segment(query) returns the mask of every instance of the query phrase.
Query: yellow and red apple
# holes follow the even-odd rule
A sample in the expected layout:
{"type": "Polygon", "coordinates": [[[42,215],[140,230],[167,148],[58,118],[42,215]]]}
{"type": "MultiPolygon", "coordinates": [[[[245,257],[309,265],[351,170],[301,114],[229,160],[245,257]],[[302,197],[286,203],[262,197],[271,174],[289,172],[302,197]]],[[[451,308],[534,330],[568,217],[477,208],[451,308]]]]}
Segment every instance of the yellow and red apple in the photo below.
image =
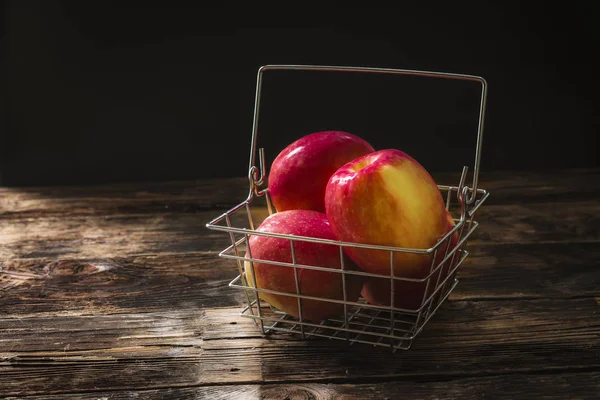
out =
{"type": "MultiPolygon", "coordinates": [[[[418,310],[425,299],[429,298],[436,288],[436,285],[440,285],[445,280],[449,273],[458,262],[460,258],[460,254],[455,254],[449,257],[439,269],[429,277],[429,285],[427,285],[427,280],[422,282],[416,282],[394,279],[394,307],[412,310],[418,310]],[[427,287],[427,295],[424,294],[427,287]]],[[[366,280],[362,290],[361,294],[370,304],[390,306],[391,302],[391,279],[370,277],[366,280]]],[[[433,267],[437,268],[447,255],[457,246],[459,238],[458,230],[454,234],[438,247],[437,253],[433,267]]],[[[455,223],[450,213],[447,211],[447,232],[453,229],[455,223]]],[[[423,267],[418,276],[411,277],[417,279],[425,279],[430,273],[429,269],[423,267]]],[[[452,281],[455,275],[455,271],[448,280],[452,281]]],[[[451,282],[446,284],[446,289],[450,287],[451,282]]]]}
{"type": "MultiPolygon", "coordinates": [[[[245,254],[262,261],[253,261],[253,269],[249,261],[245,261],[245,273],[249,286],[297,295],[296,284],[293,267],[270,264],[269,261],[289,263],[293,262],[290,240],[286,239],[252,234],[249,240],[250,251],[245,254]]],[[[310,210],[289,210],[275,213],[266,218],[256,230],[262,232],[336,240],[329,221],[324,213],[310,210]]],[[[296,264],[335,269],[341,269],[341,256],[346,270],[358,270],[357,266],[345,255],[341,254],[338,245],[302,241],[297,238],[294,242],[294,253],[296,264]]],[[[342,274],[337,272],[329,272],[297,267],[298,286],[301,295],[338,300],[344,300],[342,274]]],[[[344,310],[343,304],[318,300],[302,299],[302,320],[318,321],[340,315],[344,310]]],[[[297,297],[281,294],[259,292],[260,298],[266,301],[272,306],[295,317],[300,317],[297,297]]],[[[364,281],[362,276],[346,274],[346,285],[347,301],[358,301],[364,281]]]]}
{"type": "MultiPolygon", "coordinates": [[[[331,177],[327,184],[325,196],[325,209],[334,233],[342,241],[416,249],[427,249],[433,247],[447,232],[448,222],[444,201],[435,181],[424,167],[408,154],[396,149],[384,149],[364,155],[340,167],[331,177]]],[[[390,251],[385,251],[352,247],[345,247],[346,253],[360,268],[368,272],[390,275],[390,251]]],[[[396,252],[394,256],[394,275],[412,278],[422,276],[424,270],[428,271],[433,255],[427,254],[396,252]]]]}
{"type": "Polygon", "coordinates": [[[344,131],[321,131],[306,135],[290,144],[281,151],[273,161],[268,177],[268,185],[270,197],[273,205],[277,211],[283,211],[295,209],[304,209],[325,212],[324,199],[325,189],[331,175],[340,167],[356,158],[375,151],[373,147],[367,142],[358,136],[344,131]]]}

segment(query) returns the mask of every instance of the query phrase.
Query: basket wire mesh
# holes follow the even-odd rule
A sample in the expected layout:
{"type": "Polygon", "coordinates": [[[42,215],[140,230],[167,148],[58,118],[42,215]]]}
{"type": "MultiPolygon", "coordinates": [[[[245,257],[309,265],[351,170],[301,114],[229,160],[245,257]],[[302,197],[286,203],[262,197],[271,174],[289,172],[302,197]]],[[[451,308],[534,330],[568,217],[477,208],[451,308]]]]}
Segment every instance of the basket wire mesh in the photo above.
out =
{"type": "Polygon", "coordinates": [[[299,335],[302,339],[325,338],[346,341],[350,344],[359,343],[389,347],[394,351],[409,349],[413,341],[444,302],[458,283],[456,274],[469,253],[466,249],[468,240],[479,225],[475,218],[476,212],[489,195],[488,191],[477,187],[481,152],[487,84],[483,78],[469,75],[409,70],[372,68],[284,65],[262,66],[258,71],[249,168],[249,194],[245,200],[207,223],[207,228],[223,232],[229,235],[231,243],[219,253],[219,257],[232,260],[237,268],[238,275],[227,286],[245,292],[245,304],[239,313],[242,317],[251,318],[264,334],[283,332],[299,335]],[[465,185],[469,167],[464,165],[458,186],[437,185],[445,199],[446,207],[455,223],[454,227],[431,248],[423,249],[381,246],[259,231],[255,229],[265,217],[275,212],[270,199],[268,187],[264,188],[266,170],[264,150],[257,147],[258,129],[262,76],[266,70],[318,70],[334,72],[358,72],[408,75],[476,81],[482,85],[480,109],[472,186],[465,185]],[[347,281],[354,276],[389,280],[390,306],[371,304],[361,297],[355,302],[347,298],[347,281]],[[308,296],[302,292],[298,277],[300,270],[322,271],[340,276],[343,290],[341,298],[308,296]],[[390,274],[378,274],[346,268],[344,257],[346,246],[390,253],[390,274]],[[300,242],[309,242],[335,246],[339,252],[341,264],[339,269],[300,264],[296,261],[295,250],[300,242]],[[257,287],[254,271],[255,262],[273,268],[288,268],[293,271],[295,291],[286,292],[257,287]],[[280,262],[253,257],[249,239],[254,235],[266,236],[289,242],[292,262],[280,262]],[[394,256],[399,253],[409,253],[431,258],[429,272],[425,277],[413,278],[394,276],[394,256]],[[338,303],[341,310],[339,316],[320,321],[303,319],[304,302],[338,303]],[[397,284],[410,285],[418,294],[423,293],[419,304],[414,307],[397,307],[394,300],[397,284]],[[265,301],[261,294],[271,294],[297,299],[298,317],[287,314],[265,301]],[[454,246],[449,245],[452,239],[457,240],[454,246]]]}

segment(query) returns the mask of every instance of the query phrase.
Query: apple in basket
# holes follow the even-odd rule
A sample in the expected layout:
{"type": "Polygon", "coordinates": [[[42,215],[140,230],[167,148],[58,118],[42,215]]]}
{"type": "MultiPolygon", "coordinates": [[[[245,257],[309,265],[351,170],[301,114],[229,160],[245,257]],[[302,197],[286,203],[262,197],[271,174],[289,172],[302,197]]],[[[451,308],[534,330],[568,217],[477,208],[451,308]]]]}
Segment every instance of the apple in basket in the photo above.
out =
{"type": "MultiPolygon", "coordinates": [[[[424,300],[430,297],[433,293],[437,285],[441,285],[447,277],[449,272],[454,268],[460,259],[460,255],[456,251],[454,255],[450,255],[443,265],[437,271],[433,273],[429,279],[429,286],[427,286],[427,281],[417,282],[400,280],[394,279],[394,307],[416,311],[420,308],[424,300]],[[427,288],[427,296],[424,295],[427,288]]],[[[372,304],[379,305],[390,306],[391,302],[391,284],[390,279],[372,277],[367,279],[361,293],[365,300],[372,304]]],[[[451,250],[455,248],[458,243],[459,235],[457,230],[454,234],[438,247],[434,267],[437,268],[451,250]]],[[[452,218],[451,214],[447,211],[448,227],[448,232],[456,225],[452,218]]],[[[420,275],[414,278],[422,279],[426,278],[430,273],[428,269],[422,269],[420,275]]],[[[445,284],[445,290],[450,288],[456,273],[455,271],[445,284]]]]}
{"type": "MultiPolygon", "coordinates": [[[[246,255],[262,261],[244,262],[245,276],[249,286],[292,294],[293,296],[263,292],[259,292],[260,299],[267,301],[272,306],[299,319],[299,311],[294,271],[294,267],[270,264],[269,261],[291,263],[293,259],[290,239],[255,235],[251,235],[249,241],[250,251],[246,250],[246,255]]],[[[336,240],[326,215],[312,210],[289,210],[275,213],[267,217],[256,230],[263,232],[336,240]]],[[[294,238],[294,257],[297,264],[340,270],[341,266],[340,256],[344,257],[344,268],[348,270],[358,270],[355,264],[342,253],[337,245],[303,241],[294,238]]],[[[297,267],[298,286],[301,295],[338,300],[344,300],[342,274],[338,272],[329,272],[297,267]]],[[[319,321],[341,315],[344,311],[343,304],[318,300],[302,299],[302,317],[304,321],[319,321]]],[[[358,301],[364,281],[363,276],[346,274],[346,285],[347,301],[358,301]]]]}
{"type": "MultiPolygon", "coordinates": [[[[367,244],[419,249],[427,249],[435,245],[448,231],[448,219],[444,201],[435,181],[421,164],[404,152],[396,149],[387,149],[377,151],[355,159],[338,169],[331,177],[326,187],[325,202],[326,213],[334,233],[339,240],[367,244]]],[[[346,253],[360,268],[368,272],[390,276],[391,256],[389,251],[350,247],[345,247],[346,253]]],[[[395,276],[411,278],[422,278],[428,274],[433,255],[402,252],[394,252],[393,263],[395,276]]],[[[365,294],[372,293],[368,287],[365,294]]]]}
{"type": "Polygon", "coordinates": [[[284,211],[294,209],[307,209],[321,212],[325,211],[324,200],[325,188],[330,177],[339,167],[356,158],[375,151],[373,147],[363,139],[353,134],[342,131],[319,131],[304,136],[285,147],[274,159],[268,177],[269,194],[273,205],[277,211],[284,211]]]}

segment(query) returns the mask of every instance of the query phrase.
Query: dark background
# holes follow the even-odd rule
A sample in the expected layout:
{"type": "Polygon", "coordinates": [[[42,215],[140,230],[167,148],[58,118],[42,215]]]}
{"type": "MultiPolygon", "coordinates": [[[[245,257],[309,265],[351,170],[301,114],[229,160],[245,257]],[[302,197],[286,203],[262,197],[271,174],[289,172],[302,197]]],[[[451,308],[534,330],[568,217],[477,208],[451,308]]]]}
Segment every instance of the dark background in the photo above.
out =
{"type": "MultiPolygon", "coordinates": [[[[2,62],[0,66],[4,84],[0,94],[0,169],[2,185],[91,184],[95,183],[237,176],[247,175],[256,71],[263,64],[324,64],[419,69],[480,75],[490,83],[481,170],[541,170],[597,166],[596,68],[597,38],[591,9],[573,4],[506,6],[503,2],[443,3],[419,7],[398,1],[397,8],[337,8],[322,2],[313,7],[304,2],[268,3],[228,2],[229,7],[209,7],[199,2],[67,1],[22,0],[2,2],[2,62]]],[[[473,162],[480,90],[476,84],[432,79],[374,75],[267,72],[265,76],[259,145],[266,148],[269,163],[283,146],[306,133],[328,129],[348,130],[369,140],[376,148],[395,147],[411,153],[429,169],[457,171],[473,162]]]]}

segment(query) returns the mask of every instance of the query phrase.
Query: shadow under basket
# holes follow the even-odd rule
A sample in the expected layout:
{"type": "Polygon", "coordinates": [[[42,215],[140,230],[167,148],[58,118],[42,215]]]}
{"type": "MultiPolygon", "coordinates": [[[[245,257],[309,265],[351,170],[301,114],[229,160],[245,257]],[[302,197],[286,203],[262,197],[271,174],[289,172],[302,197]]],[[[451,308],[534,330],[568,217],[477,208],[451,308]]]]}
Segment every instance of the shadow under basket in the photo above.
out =
{"type": "Polygon", "coordinates": [[[464,260],[468,257],[467,242],[478,226],[474,215],[490,194],[486,190],[477,188],[486,87],[485,81],[480,77],[419,71],[341,67],[295,66],[266,66],[259,69],[255,110],[255,122],[252,140],[249,174],[249,195],[245,200],[208,223],[207,228],[225,233],[230,237],[232,243],[219,253],[219,257],[230,259],[238,274],[229,284],[230,288],[243,291],[245,295],[240,315],[253,320],[263,334],[282,332],[297,335],[303,339],[316,339],[325,338],[345,341],[352,345],[356,343],[388,347],[394,351],[409,349],[413,341],[444,302],[458,283],[456,276],[464,260]],[[463,167],[461,178],[456,186],[437,185],[456,225],[434,246],[427,249],[412,249],[361,244],[299,236],[260,232],[254,229],[268,216],[274,213],[267,188],[262,188],[266,174],[263,148],[258,150],[259,166],[256,165],[257,147],[257,125],[262,73],[268,69],[321,70],[337,72],[374,72],[428,76],[440,78],[475,80],[483,85],[479,128],[472,187],[465,185],[468,167],[463,167]],[[312,242],[336,247],[342,261],[339,269],[300,264],[296,262],[294,252],[300,242],[312,242]],[[348,247],[388,253],[390,262],[389,274],[374,274],[346,266],[343,260],[348,247]],[[322,271],[334,275],[342,288],[335,296],[323,297],[304,295],[298,278],[302,270],[322,271]],[[292,262],[277,262],[253,257],[249,242],[253,235],[267,236],[289,242],[292,262]],[[256,286],[255,264],[270,268],[285,269],[295,284],[292,290],[276,291],[256,286]],[[428,259],[429,267],[421,277],[394,276],[394,260],[401,252],[428,259]],[[349,283],[352,279],[377,280],[380,290],[386,290],[387,303],[379,304],[371,303],[361,296],[349,292],[349,283]],[[334,306],[337,311],[334,316],[321,320],[305,319],[308,303],[314,308],[318,301],[325,308],[334,306]],[[275,295],[287,299],[287,304],[297,304],[295,316],[277,309],[265,299],[275,295]],[[399,305],[397,301],[405,297],[409,287],[412,302],[399,305]]]}

